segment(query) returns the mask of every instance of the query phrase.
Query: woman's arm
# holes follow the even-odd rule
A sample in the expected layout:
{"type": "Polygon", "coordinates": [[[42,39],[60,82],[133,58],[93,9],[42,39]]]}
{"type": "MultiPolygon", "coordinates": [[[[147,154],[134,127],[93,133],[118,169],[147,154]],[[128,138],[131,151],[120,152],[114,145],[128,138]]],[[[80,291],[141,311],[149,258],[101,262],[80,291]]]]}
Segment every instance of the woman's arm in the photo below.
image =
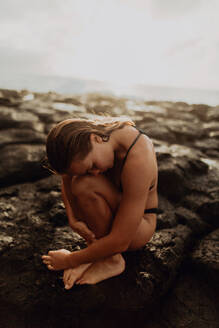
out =
{"type": "Polygon", "coordinates": [[[66,260],[66,267],[74,267],[84,263],[88,263],[97,261],[113,255],[119,253],[123,252],[127,250],[136,233],[138,227],[142,219],[145,203],[145,199],[133,199],[133,197],[127,198],[129,197],[123,197],[114,221],[112,229],[110,233],[106,236],[96,241],[90,245],[86,248],[82,250],[71,253],[66,260]]]}

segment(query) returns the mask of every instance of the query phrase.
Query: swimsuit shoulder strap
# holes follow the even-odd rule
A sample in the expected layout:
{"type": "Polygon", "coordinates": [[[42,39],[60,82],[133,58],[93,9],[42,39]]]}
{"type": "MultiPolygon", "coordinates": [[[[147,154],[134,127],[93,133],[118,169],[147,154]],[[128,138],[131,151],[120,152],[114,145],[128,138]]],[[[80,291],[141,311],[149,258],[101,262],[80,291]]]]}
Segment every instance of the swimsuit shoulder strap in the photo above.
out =
{"type": "Polygon", "coordinates": [[[141,134],[145,134],[146,135],[145,131],[144,131],[140,129],[135,127],[141,134]]]}
{"type": "Polygon", "coordinates": [[[131,145],[128,149],[126,154],[124,158],[122,164],[121,169],[121,171],[123,167],[127,158],[128,154],[131,149],[135,144],[136,143],[140,136],[143,132],[140,130],[139,131],[138,129],[139,133],[131,145]]]}

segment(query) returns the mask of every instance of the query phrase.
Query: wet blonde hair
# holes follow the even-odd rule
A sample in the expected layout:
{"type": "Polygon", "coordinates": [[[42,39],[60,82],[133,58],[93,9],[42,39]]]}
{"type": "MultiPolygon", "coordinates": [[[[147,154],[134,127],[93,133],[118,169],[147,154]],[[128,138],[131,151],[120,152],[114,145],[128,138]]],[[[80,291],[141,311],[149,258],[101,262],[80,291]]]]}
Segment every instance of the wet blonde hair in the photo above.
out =
{"type": "Polygon", "coordinates": [[[122,129],[125,125],[135,126],[134,122],[126,118],[110,117],[102,117],[94,120],[88,119],[68,119],[59,123],[51,129],[47,137],[46,146],[47,157],[44,163],[44,167],[57,174],[65,174],[73,160],[83,160],[92,149],[90,138],[91,133],[95,134],[101,137],[104,142],[108,141],[112,132],[118,129],[122,129]]]}

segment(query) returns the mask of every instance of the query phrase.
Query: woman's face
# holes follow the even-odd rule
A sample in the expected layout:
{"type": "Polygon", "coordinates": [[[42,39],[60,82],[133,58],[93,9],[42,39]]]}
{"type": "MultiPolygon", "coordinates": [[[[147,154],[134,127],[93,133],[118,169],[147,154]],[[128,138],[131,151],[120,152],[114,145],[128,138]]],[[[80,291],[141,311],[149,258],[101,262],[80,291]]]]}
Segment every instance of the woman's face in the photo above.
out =
{"type": "Polygon", "coordinates": [[[77,161],[73,161],[70,167],[69,172],[70,175],[85,175],[89,174],[93,175],[97,175],[106,171],[110,168],[112,168],[114,164],[114,152],[113,150],[110,142],[104,142],[101,137],[100,137],[96,135],[92,135],[91,137],[92,149],[89,154],[85,157],[85,159],[77,161]]]}

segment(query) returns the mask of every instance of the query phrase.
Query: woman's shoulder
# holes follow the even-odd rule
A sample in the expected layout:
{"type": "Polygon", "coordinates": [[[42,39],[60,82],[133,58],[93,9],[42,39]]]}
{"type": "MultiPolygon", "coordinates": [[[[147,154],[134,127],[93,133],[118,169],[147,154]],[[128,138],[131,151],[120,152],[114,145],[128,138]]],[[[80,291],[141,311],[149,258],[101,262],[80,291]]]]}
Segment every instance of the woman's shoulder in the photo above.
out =
{"type": "Polygon", "coordinates": [[[142,186],[142,190],[145,190],[145,185],[150,187],[153,183],[154,184],[157,178],[157,162],[152,141],[144,134],[140,132],[136,129],[134,134],[133,130],[129,129],[129,133],[127,133],[127,141],[126,146],[129,151],[125,157],[123,162],[121,174],[121,178],[122,184],[124,188],[130,188],[130,186],[136,186],[137,190],[142,186]],[[130,150],[130,144],[132,145],[138,135],[139,137],[130,150]]]}
{"type": "Polygon", "coordinates": [[[144,153],[148,151],[153,150],[153,143],[149,137],[143,132],[145,131],[140,130],[134,126],[126,126],[119,130],[118,131],[118,135],[119,140],[125,151],[127,151],[130,147],[135,141],[135,145],[133,147],[132,152],[136,152],[133,150],[139,151],[139,149],[143,150],[144,153]]]}

